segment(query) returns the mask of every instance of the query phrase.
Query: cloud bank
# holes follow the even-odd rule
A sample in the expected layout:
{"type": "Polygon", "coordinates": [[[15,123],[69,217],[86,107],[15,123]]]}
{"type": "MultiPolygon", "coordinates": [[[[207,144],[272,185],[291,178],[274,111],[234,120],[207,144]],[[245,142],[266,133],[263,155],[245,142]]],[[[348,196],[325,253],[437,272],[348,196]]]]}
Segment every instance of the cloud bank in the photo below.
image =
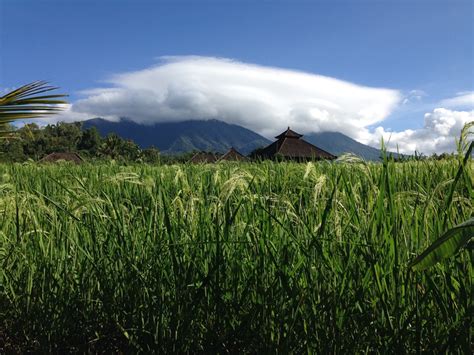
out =
{"type": "Polygon", "coordinates": [[[80,116],[98,116],[113,120],[126,117],[140,123],[169,122],[191,119],[217,119],[227,122],[241,125],[268,137],[279,133],[289,125],[303,133],[325,131],[337,131],[357,137],[357,132],[386,118],[401,100],[402,96],[397,90],[367,87],[329,77],[282,69],[248,64],[221,58],[197,57],[172,57],[166,59],[159,65],[143,70],[117,75],[108,80],[112,88],[99,88],[84,92],[86,97],[76,102],[69,113],[71,117],[76,113],[80,116]]]}
{"type": "Polygon", "coordinates": [[[464,92],[458,93],[455,97],[442,100],[439,104],[444,107],[455,108],[474,108],[474,91],[470,92],[464,92]]]}
{"type": "Polygon", "coordinates": [[[427,96],[426,92],[422,91],[424,90],[415,89],[417,90],[412,90],[408,92],[405,96],[402,103],[405,105],[410,103],[422,101],[423,97],[427,96]]]}
{"type": "Polygon", "coordinates": [[[432,112],[424,114],[424,124],[423,128],[415,130],[410,129],[399,132],[388,132],[382,127],[377,127],[371,137],[367,142],[368,144],[375,145],[379,143],[382,136],[389,149],[394,150],[398,148],[400,152],[410,154],[416,151],[426,154],[455,151],[455,139],[459,137],[461,129],[465,124],[474,120],[474,110],[470,111],[455,111],[444,108],[436,108],[432,112]]]}
{"type": "MultiPolygon", "coordinates": [[[[369,129],[380,123],[403,103],[420,101],[427,94],[419,90],[413,90],[404,96],[399,90],[363,86],[329,77],[291,70],[249,64],[223,58],[185,56],[162,58],[158,65],[142,70],[115,75],[105,82],[108,87],[94,89],[83,92],[84,98],[77,101],[56,119],[69,121],[100,117],[112,120],[127,118],[142,124],[151,124],[157,122],[176,122],[186,120],[218,119],[230,123],[241,125],[271,139],[288,126],[304,134],[325,131],[338,131],[364,143],[379,147],[381,136],[387,141],[390,136],[390,147],[394,148],[397,144],[401,152],[412,153],[416,150],[428,153],[455,150],[454,137],[458,136],[461,123],[472,120],[472,112],[460,112],[439,108],[425,115],[425,123],[422,129],[399,132],[388,132],[381,126],[373,130],[369,129]]],[[[459,104],[463,105],[472,98],[473,93],[469,92],[441,102],[442,107],[455,107],[459,104]]]]}
{"type": "Polygon", "coordinates": [[[386,131],[383,127],[378,127],[365,139],[365,143],[375,146],[381,142],[379,141],[383,138],[389,149],[394,150],[399,149],[400,152],[410,154],[417,152],[427,154],[447,152],[454,152],[456,149],[456,141],[459,137],[461,130],[465,124],[474,120],[474,91],[457,93],[454,97],[441,100],[437,105],[442,107],[435,108],[432,112],[425,113],[423,127],[415,130],[409,129],[403,131],[397,132],[386,131]]]}

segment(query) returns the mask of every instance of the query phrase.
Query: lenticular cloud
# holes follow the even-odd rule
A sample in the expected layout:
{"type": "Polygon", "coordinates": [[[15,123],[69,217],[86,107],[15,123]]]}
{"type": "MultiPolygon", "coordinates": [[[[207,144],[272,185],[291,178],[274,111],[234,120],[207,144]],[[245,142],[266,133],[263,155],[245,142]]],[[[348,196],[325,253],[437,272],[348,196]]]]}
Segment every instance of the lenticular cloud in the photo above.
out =
{"type": "Polygon", "coordinates": [[[323,131],[338,131],[357,138],[359,133],[367,132],[366,127],[384,120],[393,110],[402,98],[397,90],[362,86],[333,78],[301,72],[249,64],[226,59],[209,57],[166,57],[158,65],[143,70],[116,75],[107,81],[110,87],[93,89],[84,92],[85,97],[74,104],[68,114],[72,117],[102,117],[113,120],[125,117],[137,122],[145,124],[179,121],[193,119],[217,119],[230,123],[238,124],[269,137],[289,126],[303,133],[323,131]]]}

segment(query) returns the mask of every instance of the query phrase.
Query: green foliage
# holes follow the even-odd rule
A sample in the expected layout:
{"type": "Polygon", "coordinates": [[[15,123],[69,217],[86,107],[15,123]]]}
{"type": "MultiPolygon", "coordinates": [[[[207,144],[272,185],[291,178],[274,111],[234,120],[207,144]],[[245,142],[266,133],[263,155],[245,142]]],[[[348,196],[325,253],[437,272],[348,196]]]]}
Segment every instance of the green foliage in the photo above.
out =
{"type": "Polygon", "coordinates": [[[49,92],[58,89],[49,85],[43,81],[37,81],[23,86],[10,92],[5,95],[0,97],[0,124],[5,124],[20,119],[26,119],[35,118],[52,115],[62,110],[60,105],[68,103],[63,99],[66,95],[59,94],[50,94],[49,92]],[[43,94],[48,93],[47,96],[43,94]]]}
{"type": "Polygon", "coordinates": [[[68,123],[60,122],[53,125],[49,125],[45,126],[41,133],[42,133],[45,140],[46,150],[47,153],[56,152],[68,152],[75,151],[79,142],[80,142],[83,134],[81,130],[81,123],[68,123]]]}
{"type": "MultiPolygon", "coordinates": [[[[411,262],[409,266],[416,270],[422,270],[429,267],[446,258],[453,256],[458,250],[467,245],[474,239],[474,217],[467,221],[454,227],[446,232],[415,259],[411,262]]],[[[447,208],[451,204],[456,185],[459,180],[463,176],[465,180],[468,193],[473,199],[474,197],[472,186],[472,171],[471,167],[472,163],[471,159],[474,143],[469,137],[473,134],[470,128],[474,127],[474,122],[470,122],[463,127],[458,145],[458,149],[459,167],[448,194],[447,203],[447,208]]],[[[446,225],[447,215],[444,218],[444,225],[446,225]]]]}
{"type": "Polygon", "coordinates": [[[0,165],[0,333],[11,351],[21,352],[266,353],[470,353],[472,341],[471,328],[473,301],[473,265],[470,253],[460,253],[419,274],[406,267],[411,259],[434,242],[437,236],[472,217],[472,161],[410,161],[397,164],[387,158],[382,165],[358,161],[347,163],[310,162],[306,164],[280,162],[211,164],[139,165],[98,164],[45,166],[29,164],[0,165]]]}
{"type": "Polygon", "coordinates": [[[158,149],[154,147],[149,147],[151,148],[143,149],[141,152],[141,157],[143,162],[151,164],[156,164],[160,163],[160,153],[158,149]]]}
{"type": "Polygon", "coordinates": [[[105,157],[109,157],[113,159],[118,159],[128,161],[136,161],[140,157],[141,153],[139,148],[133,141],[129,140],[125,140],[115,134],[108,134],[102,142],[100,146],[98,151],[100,156],[105,157]]]}
{"type": "Polygon", "coordinates": [[[20,162],[24,161],[28,158],[24,153],[23,145],[19,138],[12,137],[8,138],[4,138],[0,140],[0,161],[20,162]]]}
{"type": "Polygon", "coordinates": [[[252,159],[254,159],[259,160],[257,159],[262,159],[262,155],[265,148],[266,147],[258,147],[252,151],[249,155],[252,159]]]}
{"type": "Polygon", "coordinates": [[[473,218],[452,228],[445,233],[431,245],[421,254],[410,263],[409,267],[411,267],[415,270],[422,270],[432,266],[442,260],[453,256],[458,250],[467,245],[474,237],[474,218],[473,218]]]}
{"type": "Polygon", "coordinates": [[[95,127],[93,127],[83,131],[78,144],[77,147],[78,150],[87,151],[91,155],[97,155],[98,152],[101,145],[101,139],[100,135],[98,131],[95,127]]]}
{"type": "Polygon", "coordinates": [[[7,162],[17,162],[26,161],[29,159],[38,160],[48,154],[55,152],[79,152],[88,159],[117,160],[121,162],[143,162],[153,164],[160,162],[160,156],[159,151],[155,148],[146,149],[142,151],[133,141],[126,140],[114,134],[102,138],[95,127],[83,130],[80,123],[68,123],[60,122],[56,124],[51,124],[44,127],[40,127],[34,123],[27,124],[20,128],[15,130],[9,130],[12,133],[0,140],[0,161],[7,162]]]}

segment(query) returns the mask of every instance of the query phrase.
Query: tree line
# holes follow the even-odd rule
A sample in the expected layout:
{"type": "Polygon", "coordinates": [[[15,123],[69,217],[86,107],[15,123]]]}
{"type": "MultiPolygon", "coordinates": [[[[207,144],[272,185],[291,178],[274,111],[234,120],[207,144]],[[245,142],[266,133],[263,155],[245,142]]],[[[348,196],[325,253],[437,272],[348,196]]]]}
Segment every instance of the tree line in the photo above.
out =
{"type": "Polygon", "coordinates": [[[60,122],[41,127],[35,123],[29,123],[20,128],[9,125],[3,128],[4,134],[0,139],[0,162],[23,162],[29,160],[36,161],[51,153],[58,152],[75,152],[89,160],[108,160],[112,159],[124,162],[135,162],[158,163],[162,158],[158,149],[154,147],[142,149],[132,140],[125,139],[112,132],[103,138],[95,127],[83,129],[81,122],[69,123],[60,122]]]}
{"type": "MultiPolygon", "coordinates": [[[[35,123],[29,123],[20,128],[7,124],[0,128],[3,133],[0,137],[0,162],[24,162],[30,160],[37,161],[50,153],[61,152],[76,152],[88,161],[113,160],[125,163],[147,163],[151,164],[162,163],[176,163],[188,161],[195,152],[172,155],[164,155],[155,147],[142,149],[132,140],[123,138],[112,132],[103,138],[95,127],[83,129],[81,122],[68,123],[60,122],[42,127],[35,123]]],[[[390,156],[395,161],[418,160],[437,160],[454,159],[456,155],[444,153],[439,155],[435,154],[428,156],[423,155],[405,156],[390,156]]],[[[257,159],[261,148],[257,148],[249,155],[253,159],[257,159]]]]}

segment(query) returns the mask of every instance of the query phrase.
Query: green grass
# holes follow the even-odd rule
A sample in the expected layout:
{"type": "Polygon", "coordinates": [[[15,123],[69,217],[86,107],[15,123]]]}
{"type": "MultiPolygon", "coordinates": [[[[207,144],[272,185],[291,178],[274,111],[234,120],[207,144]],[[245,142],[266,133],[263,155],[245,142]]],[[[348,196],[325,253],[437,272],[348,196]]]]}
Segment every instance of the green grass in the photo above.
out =
{"type": "Polygon", "coordinates": [[[0,165],[0,350],[55,352],[80,351],[207,352],[295,353],[334,352],[440,352],[468,353],[472,347],[473,277],[473,252],[465,250],[420,273],[407,268],[408,263],[448,229],[469,219],[472,214],[472,161],[460,169],[461,160],[373,164],[285,163],[149,166],[86,165],[77,166],[0,165]],[[453,180],[461,169],[460,179],[453,180]]]}

